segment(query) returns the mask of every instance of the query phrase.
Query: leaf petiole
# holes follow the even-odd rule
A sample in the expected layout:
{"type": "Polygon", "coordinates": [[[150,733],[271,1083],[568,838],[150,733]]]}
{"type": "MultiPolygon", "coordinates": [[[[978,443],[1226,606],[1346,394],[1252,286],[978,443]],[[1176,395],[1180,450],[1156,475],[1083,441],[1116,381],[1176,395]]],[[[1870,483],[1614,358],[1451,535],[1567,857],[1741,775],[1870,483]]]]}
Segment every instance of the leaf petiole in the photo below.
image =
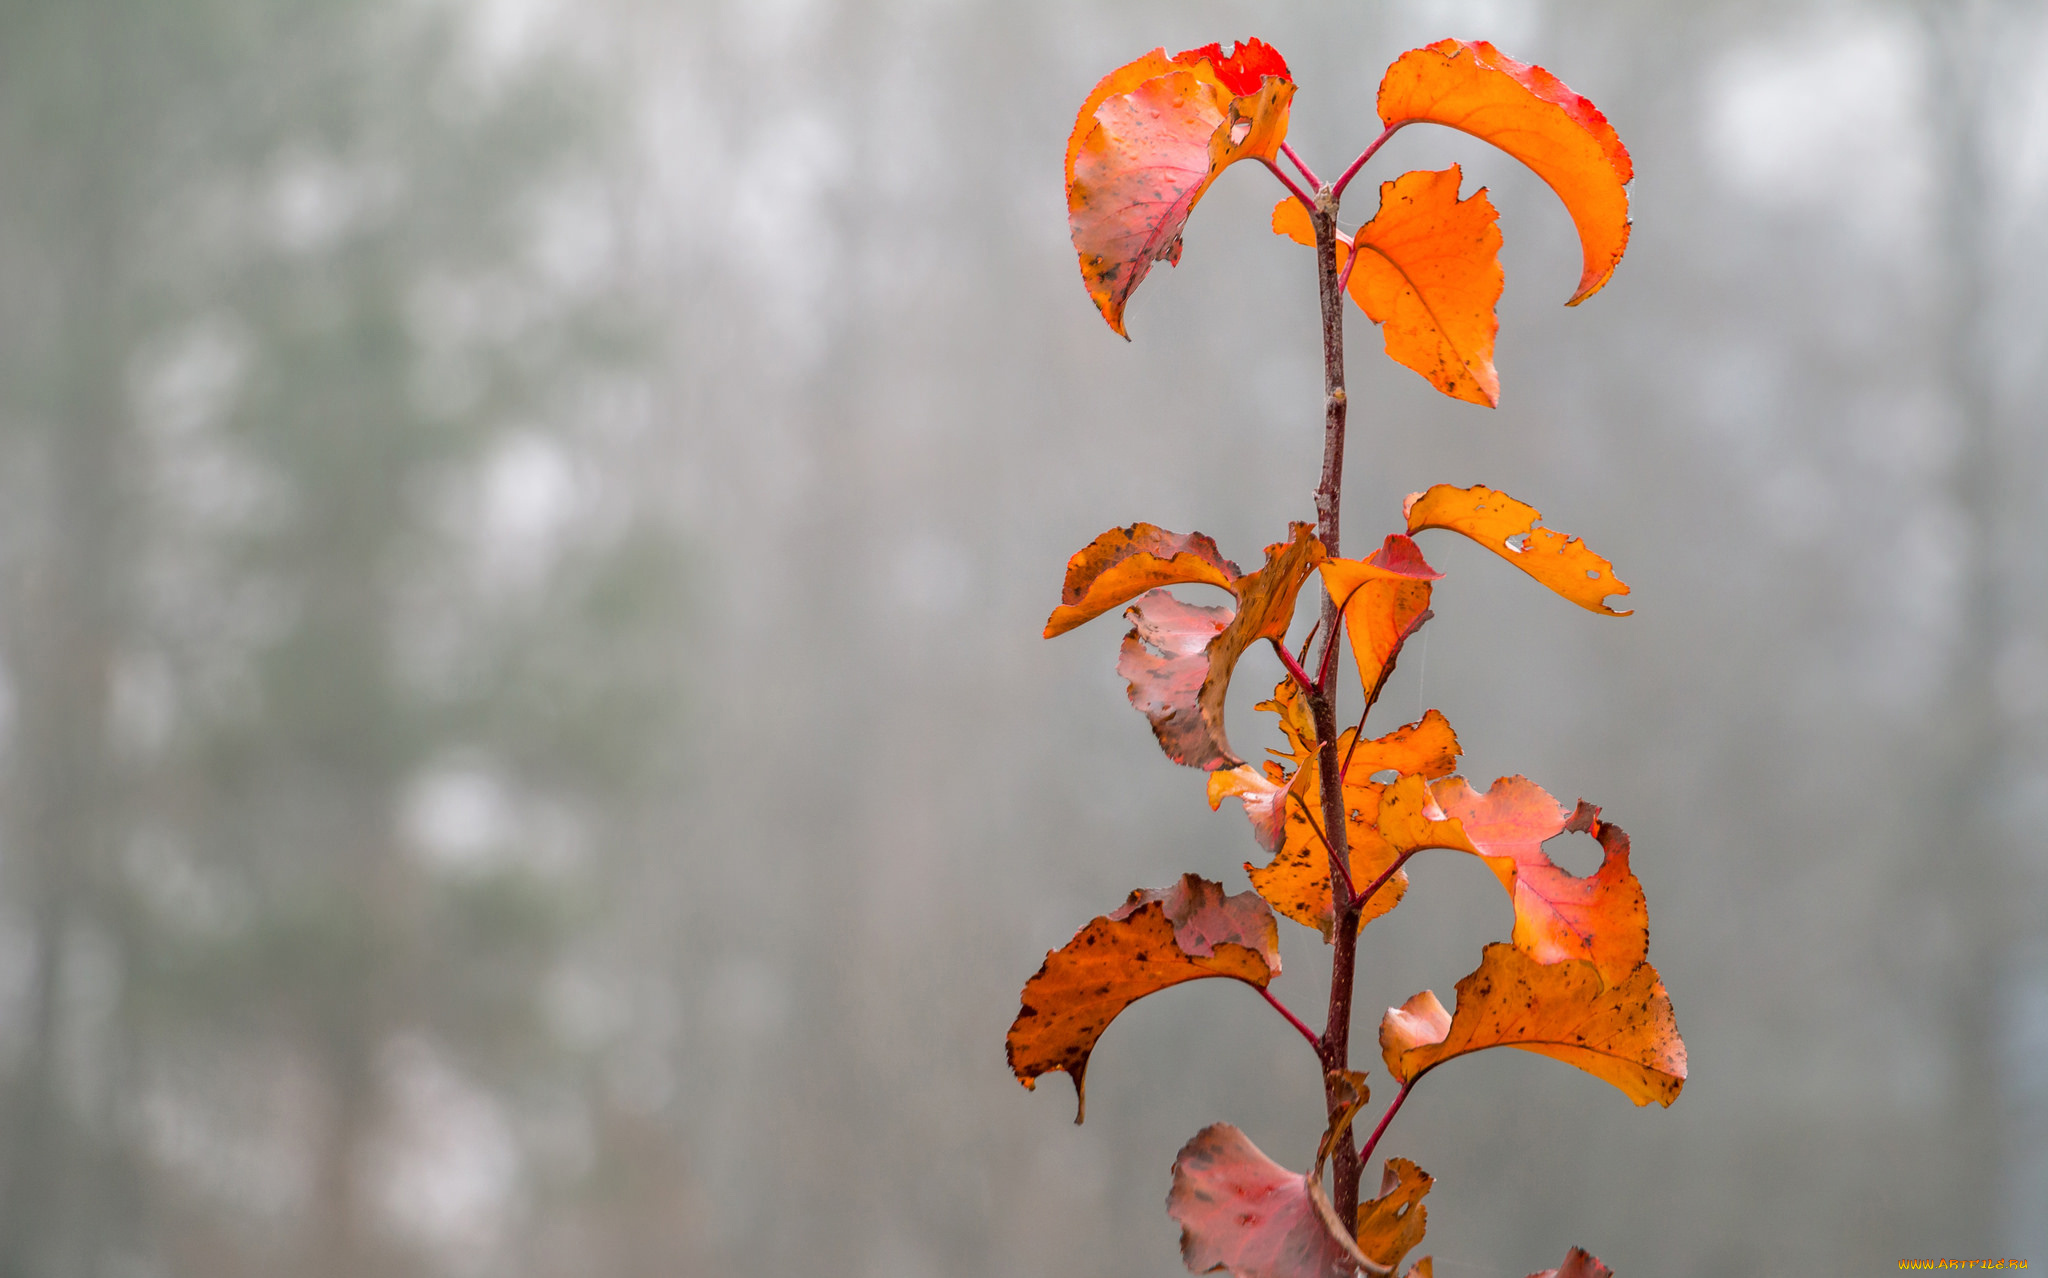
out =
{"type": "Polygon", "coordinates": [[[1264,986],[1254,986],[1265,1000],[1291,1025],[1305,1037],[1320,1059],[1323,1052],[1323,1043],[1321,1037],[1302,1021],[1264,986]]]}
{"type": "Polygon", "coordinates": [[[1281,152],[1297,169],[1310,187],[1319,189],[1322,184],[1320,179],[1293,149],[1289,143],[1282,142],[1279,148],[1281,152]]]}
{"type": "Polygon", "coordinates": [[[1312,213],[1316,207],[1315,198],[1307,193],[1296,183],[1276,164],[1270,158],[1262,161],[1271,173],[1286,187],[1293,197],[1312,213]]]}
{"type": "Polygon", "coordinates": [[[1395,1115],[1400,1110],[1415,1082],[1419,1080],[1420,1074],[1404,1083],[1360,1151],[1358,1158],[1359,1167],[1363,1168],[1369,1161],[1377,1143],[1395,1115]]]}
{"type": "Polygon", "coordinates": [[[1308,674],[1280,640],[1270,639],[1272,644],[1288,674],[1304,692],[1312,695],[1321,693],[1321,685],[1308,674]]]}
{"type": "Polygon", "coordinates": [[[1333,199],[1340,200],[1344,191],[1352,179],[1390,137],[1408,122],[1404,120],[1388,126],[1383,131],[1351,164],[1339,177],[1332,186],[1333,199]]]}

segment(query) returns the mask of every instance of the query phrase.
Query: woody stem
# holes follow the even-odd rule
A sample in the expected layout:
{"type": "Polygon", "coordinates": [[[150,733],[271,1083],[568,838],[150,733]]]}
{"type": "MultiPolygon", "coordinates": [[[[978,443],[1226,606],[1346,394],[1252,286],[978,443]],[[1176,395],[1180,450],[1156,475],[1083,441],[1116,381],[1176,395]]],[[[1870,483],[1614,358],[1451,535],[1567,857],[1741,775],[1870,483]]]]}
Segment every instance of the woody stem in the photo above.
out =
{"type": "MultiPolygon", "coordinates": [[[[1319,629],[1324,639],[1316,684],[1307,693],[1316,731],[1323,828],[1328,855],[1334,934],[1329,1013],[1322,1039],[1322,1056],[1326,1077],[1326,1110],[1334,1118],[1347,1100],[1329,1073],[1346,1068],[1356,959],[1358,901],[1353,895],[1348,873],[1347,822],[1338,754],[1334,671],[1343,617],[1326,587],[1319,629]]],[[[1347,414],[1342,326],[1343,298],[1336,259],[1338,191],[1325,185],[1318,190],[1311,217],[1315,232],[1325,383],[1325,431],[1323,465],[1315,497],[1318,520],[1318,537],[1327,555],[1339,555],[1341,481],[1347,414]]],[[[1349,1133],[1338,1141],[1333,1160],[1333,1205],[1340,1221],[1356,1220],[1361,1163],[1349,1133]]]]}

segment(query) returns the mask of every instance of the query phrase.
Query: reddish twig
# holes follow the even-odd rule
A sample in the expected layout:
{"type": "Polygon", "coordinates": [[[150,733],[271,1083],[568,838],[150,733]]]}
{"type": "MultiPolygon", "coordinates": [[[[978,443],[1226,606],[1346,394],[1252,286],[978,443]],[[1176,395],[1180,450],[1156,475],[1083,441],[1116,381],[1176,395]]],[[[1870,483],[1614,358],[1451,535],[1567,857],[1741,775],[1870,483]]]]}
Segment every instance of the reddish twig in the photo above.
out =
{"type": "Polygon", "coordinates": [[[1320,1058],[1324,1052],[1323,1039],[1303,1022],[1264,986],[1254,986],[1265,1000],[1291,1025],[1304,1036],[1320,1058]]]}
{"type": "MultiPolygon", "coordinates": [[[[1342,613],[1325,584],[1320,627],[1324,638],[1316,692],[1309,697],[1319,743],[1315,764],[1319,771],[1334,928],[1328,1016],[1322,1037],[1327,1112],[1335,1117],[1346,1102],[1329,1074],[1347,1068],[1357,941],[1357,902],[1349,876],[1342,774],[1336,752],[1335,666],[1340,648],[1342,613]]],[[[1317,535],[1328,557],[1339,556],[1341,484],[1348,406],[1344,369],[1343,298],[1336,261],[1338,189],[1321,186],[1313,211],[1325,389],[1325,431],[1323,465],[1316,493],[1317,535]]],[[[1332,1170],[1335,1212],[1341,1221],[1355,1220],[1362,1165],[1348,1135],[1337,1146],[1332,1170]]]]}
{"type": "Polygon", "coordinates": [[[1269,159],[1262,161],[1268,169],[1313,216],[1317,201],[1292,180],[1279,166],[1269,159]]]}
{"type": "Polygon", "coordinates": [[[1272,639],[1270,641],[1289,675],[1305,693],[1317,694],[1322,691],[1320,684],[1308,674],[1280,640],[1272,639]]]}
{"type": "Polygon", "coordinates": [[[1290,144],[1283,141],[1279,149],[1284,156],[1294,164],[1310,187],[1320,189],[1322,183],[1320,179],[1292,148],[1290,144]]]}
{"type": "Polygon", "coordinates": [[[1377,1143],[1395,1115],[1399,1111],[1419,1076],[1404,1083],[1362,1148],[1358,1156],[1361,1169],[1371,1157],[1377,1143]]]}
{"type": "Polygon", "coordinates": [[[1334,200],[1341,201],[1342,195],[1351,180],[1364,166],[1388,139],[1403,126],[1406,121],[1385,127],[1383,131],[1352,163],[1330,187],[1334,200]]]}

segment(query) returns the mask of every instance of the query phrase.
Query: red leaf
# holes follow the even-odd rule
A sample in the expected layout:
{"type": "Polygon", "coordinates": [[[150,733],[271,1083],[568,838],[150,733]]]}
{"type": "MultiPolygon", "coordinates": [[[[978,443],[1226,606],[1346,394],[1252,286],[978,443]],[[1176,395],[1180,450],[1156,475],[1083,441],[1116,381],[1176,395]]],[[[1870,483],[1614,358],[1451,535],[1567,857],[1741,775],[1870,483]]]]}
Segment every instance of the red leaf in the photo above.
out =
{"type": "Polygon", "coordinates": [[[1095,1042],[1120,1012],[1139,998],[1189,980],[1226,976],[1263,988],[1282,968],[1277,949],[1277,927],[1266,904],[1252,892],[1227,897],[1219,885],[1189,873],[1168,889],[1134,891],[1120,909],[1090,922],[1065,946],[1051,953],[1023,989],[1020,1010],[1007,1036],[1010,1067],[1028,1089],[1046,1072],[1067,1071],[1077,1087],[1077,1124],[1085,1115],[1085,1070],[1095,1042]]]}
{"type": "Polygon", "coordinates": [[[1613,1271],[1581,1248],[1574,1246],[1568,1253],[1562,1266],[1532,1274],[1527,1278],[1613,1278],[1613,1271]]]}
{"type": "Polygon", "coordinates": [[[1598,821],[1598,809],[1584,803],[1568,811],[1532,781],[1520,776],[1497,779],[1487,792],[1475,792],[1463,778],[1450,777],[1430,787],[1443,816],[1458,821],[1474,852],[1485,860],[1509,894],[1515,909],[1513,943],[1540,963],[1574,959],[1591,960],[1609,982],[1621,982],[1647,955],[1647,908],[1640,883],[1629,867],[1630,840],[1618,827],[1598,821]],[[1592,875],[1577,877],[1555,864],[1541,844],[1571,829],[1590,833],[1603,844],[1602,865],[1592,875]]]}
{"type": "Polygon", "coordinates": [[[1066,174],[1071,234],[1086,285],[1111,328],[1124,336],[1124,305],[1156,260],[1178,263],[1182,229],[1192,209],[1223,169],[1241,159],[1271,160],[1284,140],[1294,85],[1280,56],[1258,41],[1247,41],[1225,59],[1214,44],[1166,58],[1160,49],[1106,76],[1083,105],[1068,143],[1066,174]]]}
{"type": "Polygon", "coordinates": [[[1239,1278],[1349,1278],[1354,1270],[1346,1249],[1325,1224],[1312,1201],[1310,1178],[1271,1161],[1234,1125],[1216,1124],[1202,1130],[1179,1151],[1173,1167],[1173,1185],[1167,1200],[1169,1214],[1183,1226],[1181,1249],[1186,1268],[1197,1274],[1224,1270],[1239,1278]]]}
{"type": "Polygon", "coordinates": [[[1544,69],[1508,58],[1488,43],[1446,40],[1404,54],[1388,68],[1379,92],[1379,115],[1388,128],[1426,121],[1459,129],[1500,147],[1536,172],[1562,198],[1582,240],[1583,271],[1571,304],[1577,304],[1604,286],[1624,253],[1629,235],[1627,184],[1634,177],[1630,157],[1606,118],[1595,106],[1544,69]]]}
{"type": "Polygon", "coordinates": [[[1238,608],[1189,606],[1162,589],[1149,592],[1125,613],[1134,623],[1122,646],[1118,670],[1129,682],[1129,699],[1150,721],[1163,750],[1173,761],[1208,770],[1237,767],[1244,761],[1230,748],[1223,725],[1224,706],[1234,667],[1246,648],[1261,638],[1285,636],[1302,581],[1323,556],[1310,524],[1294,523],[1289,541],[1267,546],[1265,567],[1229,583],[1238,600],[1238,608]]]}

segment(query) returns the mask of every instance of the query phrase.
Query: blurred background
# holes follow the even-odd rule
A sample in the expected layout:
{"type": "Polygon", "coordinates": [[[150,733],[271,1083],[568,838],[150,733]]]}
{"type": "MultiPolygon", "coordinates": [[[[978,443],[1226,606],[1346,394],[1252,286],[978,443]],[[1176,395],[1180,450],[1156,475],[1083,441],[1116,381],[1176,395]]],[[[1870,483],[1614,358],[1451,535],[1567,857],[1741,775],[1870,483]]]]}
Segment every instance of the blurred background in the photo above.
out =
{"type": "MultiPolygon", "coordinates": [[[[1404,131],[1367,177],[1460,161],[1503,211],[1500,409],[1453,404],[1392,362],[1354,309],[1347,550],[1397,528],[1401,495],[1439,481],[1506,488],[1614,560],[1638,613],[1618,623],[1571,608],[1469,544],[1427,543],[1447,579],[1376,724],[1444,709],[1479,780],[1519,771],[1629,829],[1693,1074],[1674,1109],[1639,1111],[1591,1077],[1512,1051],[1461,1061],[1419,1092],[1385,1144],[1437,1174],[1428,1244],[1442,1278],[1519,1278],[1582,1242],[1625,1275],[1876,1274],[1908,1256],[2048,1256],[2048,452],[2040,405],[2048,388],[2048,9],[2036,0],[1389,0],[1385,3],[917,0],[8,0],[0,24],[0,1278],[310,1275],[1169,1275],[1181,1272],[1163,1200],[1174,1150],[1208,1121],[1235,1121],[1278,1160],[1305,1166],[1321,1126],[1315,1062],[1247,990],[1205,981],[1136,1005],[1096,1052],[1085,1128],[1063,1078],[1024,1092],[1001,1047],[1023,979],[1090,917],[1192,868],[1241,890],[1246,827],[1161,756],[1115,675],[1116,619],[1042,642],[1068,553],[1132,519],[1207,532],[1242,563],[1312,510],[1321,421],[1312,256],[1266,231],[1277,187],[1249,165],[1227,174],[1132,306],[1127,346],[1088,304],[1066,238],[1060,159],[1075,108],[1101,73],[1147,50],[1261,35],[1291,59],[1297,149],[1329,173],[1372,137],[1378,74],[1403,48],[1457,34],[1546,65],[1602,106],[1636,156],[1634,243],[1604,294],[1564,311],[1580,259],[1561,205],[1505,157],[1448,130],[1404,131]]],[[[1510,916],[1483,866],[1444,856],[1364,939],[1357,1034],[1418,989],[1448,993],[1510,916]]],[[[1304,1011],[1323,1003],[1321,941],[1289,926],[1279,994],[1304,1011]]],[[[1232,699],[1239,748],[1266,743],[1250,705],[1279,672],[1255,653],[1232,699]]]]}

